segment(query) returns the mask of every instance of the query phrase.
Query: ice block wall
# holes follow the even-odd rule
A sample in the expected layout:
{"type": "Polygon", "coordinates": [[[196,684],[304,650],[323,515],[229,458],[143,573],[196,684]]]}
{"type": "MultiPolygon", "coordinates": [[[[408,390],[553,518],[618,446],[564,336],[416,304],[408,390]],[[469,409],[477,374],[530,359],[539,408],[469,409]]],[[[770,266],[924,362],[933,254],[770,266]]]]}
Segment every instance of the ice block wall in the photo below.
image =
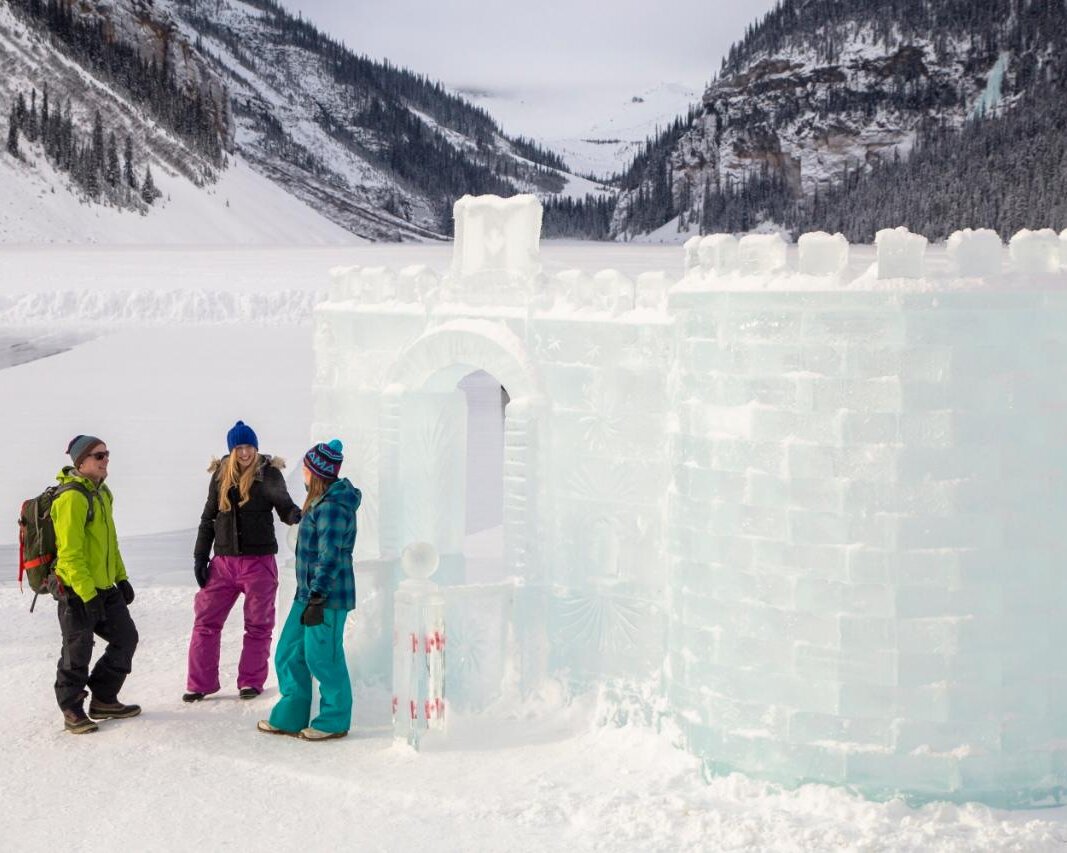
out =
{"type": "MultiPolygon", "coordinates": [[[[530,318],[529,339],[548,403],[544,417],[546,449],[541,485],[542,557],[545,586],[527,594],[543,597],[551,671],[582,687],[610,679],[649,680],[662,664],[666,639],[663,500],[670,478],[666,427],[672,413],[667,378],[674,358],[674,326],[666,311],[667,280],[662,274],[646,273],[634,281],[611,269],[590,276],[578,271],[562,272],[547,283],[548,296],[530,318]]],[[[519,626],[527,634],[534,626],[519,626]]]]}
{"type": "MultiPolygon", "coordinates": [[[[875,797],[895,794],[1018,805],[1057,795],[1067,780],[1067,587],[1067,294],[1061,290],[942,288],[944,282],[886,281],[887,277],[921,275],[924,244],[891,232],[880,241],[877,288],[773,291],[720,275],[715,258],[690,251],[690,273],[669,299],[678,327],[677,431],[671,442],[673,482],[668,499],[670,550],[669,702],[691,746],[715,772],[734,769],[791,784],[808,780],[847,784],[875,797]]],[[[1024,267],[1048,269],[1054,241],[1042,232],[1039,242],[1025,234],[1012,257],[1043,253],[1024,267]]]]}

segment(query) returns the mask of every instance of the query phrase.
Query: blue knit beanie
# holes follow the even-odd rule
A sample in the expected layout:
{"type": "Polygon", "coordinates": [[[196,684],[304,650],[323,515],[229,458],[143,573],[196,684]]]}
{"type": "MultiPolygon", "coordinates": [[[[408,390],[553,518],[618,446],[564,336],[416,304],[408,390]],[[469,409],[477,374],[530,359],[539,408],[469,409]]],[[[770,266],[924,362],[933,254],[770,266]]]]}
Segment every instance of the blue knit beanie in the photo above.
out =
{"type": "Polygon", "coordinates": [[[68,444],[67,452],[70,456],[75,466],[78,467],[88,454],[91,449],[96,446],[103,443],[102,439],[89,435],[77,435],[68,444]]]}
{"type": "Polygon", "coordinates": [[[258,439],[254,430],[242,421],[238,420],[232,428],[227,432],[227,447],[229,452],[233,452],[234,448],[240,445],[250,445],[258,450],[258,439]]]}
{"type": "Polygon", "coordinates": [[[343,461],[343,446],[341,441],[336,438],[327,443],[318,443],[307,452],[304,457],[304,463],[315,476],[325,480],[335,480],[339,476],[341,465],[343,461]]]}

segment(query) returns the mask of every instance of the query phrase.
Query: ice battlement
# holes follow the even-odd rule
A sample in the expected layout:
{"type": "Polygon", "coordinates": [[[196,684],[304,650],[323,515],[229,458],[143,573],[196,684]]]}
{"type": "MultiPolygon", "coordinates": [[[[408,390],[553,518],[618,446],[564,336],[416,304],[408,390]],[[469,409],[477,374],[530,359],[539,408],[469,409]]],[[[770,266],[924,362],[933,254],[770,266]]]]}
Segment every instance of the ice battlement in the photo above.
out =
{"type": "Polygon", "coordinates": [[[1067,290],[1067,228],[1058,235],[1051,229],[1019,231],[1005,248],[995,231],[964,229],[950,235],[941,268],[929,269],[926,261],[927,239],[902,227],[877,233],[875,261],[850,278],[850,244],[841,234],[807,233],[799,237],[792,265],[787,244],[779,235],[712,235],[691,238],[684,245],[684,274],[678,280],[659,270],[641,274],[634,280],[611,268],[592,273],[569,269],[546,277],[540,266],[537,231],[540,226],[540,207],[532,208],[530,196],[509,199],[466,197],[456,204],[457,234],[452,266],[443,276],[423,264],[396,270],[386,267],[340,267],[332,270],[328,302],[371,307],[415,305],[431,313],[436,305],[512,307],[559,315],[572,311],[616,319],[636,309],[644,313],[668,310],[670,292],[717,291],[943,292],[948,291],[1067,290]]]}
{"type": "MultiPolygon", "coordinates": [[[[839,235],[804,234],[793,249],[775,235],[709,235],[686,243],[684,273],[543,272],[538,253],[539,209],[530,200],[466,199],[457,204],[457,244],[452,266],[443,277],[424,267],[335,269],[328,300],[315,308],[315,437],[338,435],[353,452],[346,465],[365,493],[357,555],[361,566],[391,567],[411,542],[429,542],[440,554],[451,623],[480,653],[512,643],[516,659],[483,658],[449,684],[451,702],[483,708],[515,671],[524,686],[561,673],[578,682],[657,683],[688,745],[712,771],[738,770],[790,784],[813,780],[849,785],[867,793],[1023,805],[1067,790],[1067,573],[1067,277],[1063,255],[1067,234],[1021,231],[1005,247],[992,231],[957,231],[933,265],[925,239],[900,228],[879,232],[876,249],[852,247],[839,235]],[[461,384],[473,373],[490,375],[504,392],[501,526],[506,574],[523,581],[495,597],[469,584],[465,539],[467,406],[461,384]]],[[[373,674],[370,652],[359,667],[373,674]]]]}

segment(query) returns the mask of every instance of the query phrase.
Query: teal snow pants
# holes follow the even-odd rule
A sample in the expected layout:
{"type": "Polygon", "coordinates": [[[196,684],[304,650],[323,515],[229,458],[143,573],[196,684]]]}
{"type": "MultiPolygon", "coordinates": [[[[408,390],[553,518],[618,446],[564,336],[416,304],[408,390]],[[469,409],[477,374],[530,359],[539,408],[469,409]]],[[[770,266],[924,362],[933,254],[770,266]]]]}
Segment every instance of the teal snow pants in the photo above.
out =
{"type": "Polygon", "coordinates": [[[311,727],[324,732],[346,732],[350,729],[352,709],[352,690],[343,647],[343,632],[348,611],[325,609],[323,624],[310,627],[301,624],[300,619],[306,604],[295,599],[275,650],[275,665],[281,697],[272,710],[269,720],[272,725],[285,731],[296,732],[308,726],[312,702],[312,677],[319,682],[320,695],[319,714],[310,723],[311,727]]]}

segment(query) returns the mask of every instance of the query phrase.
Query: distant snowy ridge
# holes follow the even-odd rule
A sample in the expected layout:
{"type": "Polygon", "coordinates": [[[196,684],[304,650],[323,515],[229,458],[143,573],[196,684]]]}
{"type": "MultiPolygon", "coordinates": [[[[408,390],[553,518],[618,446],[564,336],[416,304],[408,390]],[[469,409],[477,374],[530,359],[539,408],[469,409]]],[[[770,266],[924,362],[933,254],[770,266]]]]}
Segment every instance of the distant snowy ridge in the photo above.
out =
{"type": "Polygon", "coordinates": [[[294,325],[310,322],[313,307],[325,294],[313,291],[293,289],[260,293],[213,290],[163,290],[137,290],[89,291],[68,290],[19,294],[0,294],[0,324],[16,328],[20,325],[44,323],[51,325],[77,326],[88,324],[123,325],[225,324],[294,325]]]}

